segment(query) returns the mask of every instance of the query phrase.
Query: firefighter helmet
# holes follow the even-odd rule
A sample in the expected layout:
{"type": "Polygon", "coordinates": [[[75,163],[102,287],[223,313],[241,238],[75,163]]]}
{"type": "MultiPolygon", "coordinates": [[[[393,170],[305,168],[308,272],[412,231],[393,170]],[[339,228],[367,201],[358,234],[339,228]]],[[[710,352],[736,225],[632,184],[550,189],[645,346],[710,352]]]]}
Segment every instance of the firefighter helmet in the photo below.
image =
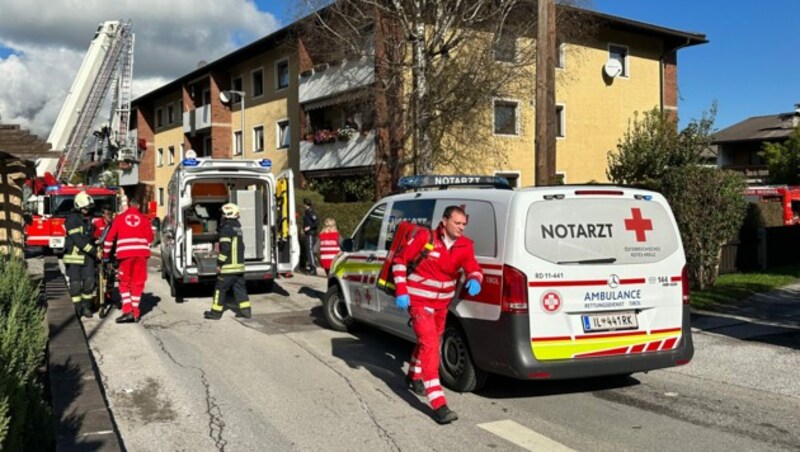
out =
{"type": "Polygon", "coordinates": [[[91,208],[94,204],[92,197],[85,192],[81,190],[75,197],[74,202],[74,206],[76,210],[83,209],[87,209],[91,208]]]}
{"type": "Polygon", "coordinates": [[[236,204],[232,203],[228,203],[223,205],[221,209],[224,217],[230,219],[234,219],[239,217],[240,212],[239,208],[236,204]]]}

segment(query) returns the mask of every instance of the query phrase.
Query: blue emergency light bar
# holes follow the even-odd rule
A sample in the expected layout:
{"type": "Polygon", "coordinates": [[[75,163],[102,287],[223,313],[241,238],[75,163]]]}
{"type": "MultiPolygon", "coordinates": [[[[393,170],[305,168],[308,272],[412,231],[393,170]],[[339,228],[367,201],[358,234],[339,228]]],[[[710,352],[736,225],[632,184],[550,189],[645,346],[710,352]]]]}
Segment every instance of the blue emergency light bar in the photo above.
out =
{"type": "Polygon", "coordinates": [[[512,189],[511,185],[505,177],[497,176],[446,175],[431,175],[419,176],[409,176],[403,177],[399,180],[398,187],[401,190],[417,190],[425,188],[434,188],[445,189],[452,186],[471,187],[490,187],[498,189],[512,189]]]}
{"type": "Polygon", "coordinates": [[[199,161],[197,159],[193,158],[186,158],[182,160],[181,165],[185,167],[195,167],[199,165],[199,161]]]}
{"type": "Polygon", "coordinates": [[[270,159],[265,159],[262,159],[258,162],[261,167],[267,168],[271,169],[272,165],[272,163],[270,159]]]}

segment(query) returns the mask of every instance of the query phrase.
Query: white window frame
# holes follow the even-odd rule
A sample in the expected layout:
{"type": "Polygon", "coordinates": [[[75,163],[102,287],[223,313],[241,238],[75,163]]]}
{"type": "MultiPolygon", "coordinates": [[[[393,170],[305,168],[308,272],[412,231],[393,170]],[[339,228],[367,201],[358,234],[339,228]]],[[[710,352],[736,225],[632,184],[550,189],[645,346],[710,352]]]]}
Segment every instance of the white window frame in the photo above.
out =
{"type": "Polygon", "coordinates": [[[555,68],[558,70],[564,70],[566,67],[565,56],[566,42],[560,42],[556,50],[556,55],[555,68]]]}
{"type": "Polygon", "coordinates": [[[288,150],[291,146],[291,124],[288,117],[277,121],[276,122],[276,150],[288,150]],[[282,146],[281,137],[281,125],[285,123],[288,129],[289,137],[289,146],[282,146]]]}
{"type": "Polygon", "coordinates": [[[631,74],[630,61],[630,50],[629,46],[613,43],[608,43],[608,59],[611,59],[612,53],[612,47],[616,47],[625,50],[625,57],[623,62],[623,70],[621,74],[617,78],[629,79],[631,74]]]}
{"type": "Polygon", "coordinates": [[[283,58],[278,60],[274,64],[274,70],[275,84],[274,82],[275,91],[277,92],[285,90],[289,88],[291,84],[291,68],[289,64],[289,58],[283,58]],[[280,86],[280,78],[279,67],[282,63],[286,63],[287,68],[288,78],[287,84],[284,88],[280,86]]]}
{"type": "Polygon", "coordinates": [[[495,170],[494,172],[494,176],[498,176],[505,177],[509,175],[515,175],[516,177],[517,186],[513,188],[520,188],[521,175],[521,171],[515,170],[495,170]]]}
{"type": "Polygon", "coordinates": [[[264,142],[265,144],[264,127],[262,123],[252,128],[253,146],[253,153],[260,153],[265,151],[265,147],[264,142]],[[261,147],[260,149],[256,148],[260,140],[261,147]],[[261,140],[258,139],[258,134],[259,130],[261,135],[261,140]]]}
{"type": "Polygon", "coordinates": [[[158,148],[157,151],[157,167],[163,167],[164,161],[164,152],[163,148],[158,148]]]}
{"type": "Polygon", "coordinates": [[[158,205],[160,206],[164,206],[165,197],[164,196],[164,189],[163,187],[159,187],[158,190],[158,205]]]}
{"type": "Polygon", "coordinates": [[[175,163],[175,147],[173,146],[168,146],[168,165],[172,167],[175,163]]]}
{"type": "Polygon", "coordinates": [[[494,136],[503,137],[520,137],[520,109],[521,103],[518,99],[508,98],[493,98],[491,106],[492,108],[492,130],[494,136]],[[509,134],[497,133],[495,129],[495,123],[496,103],[501,102],[513,103],[516,105],[515,122],[515,134],[509,134]]]}
{"type": "Polygon", "coordinates": [[[556,140],[561,140],[565,139],[567,135],[566,130],[566,105],[562,103],[556,103],[556,114],[555,119],[558,123],[559,128],[561,132],[561,135],[556,135],[556,140]],[[559,106],[561,109],[561,114],[559,118],[558,111],[559,106]]]}
{"type": "Polygon", "coordinates": [[[262,66],[251,71],[250,76],[251,88],[252,98],[257,98],[262,97],[265,93],[265,74],[262,66]],[[261,93],[256,96],[256,86],[254,76],[259,70],[261,73],[261,93]]]}
{"type": "Polygon", "coordinates": [[[233,131],[232,140],[232,156],[242,156],[244,151],[243,135],[241,130],[233,131]]]}

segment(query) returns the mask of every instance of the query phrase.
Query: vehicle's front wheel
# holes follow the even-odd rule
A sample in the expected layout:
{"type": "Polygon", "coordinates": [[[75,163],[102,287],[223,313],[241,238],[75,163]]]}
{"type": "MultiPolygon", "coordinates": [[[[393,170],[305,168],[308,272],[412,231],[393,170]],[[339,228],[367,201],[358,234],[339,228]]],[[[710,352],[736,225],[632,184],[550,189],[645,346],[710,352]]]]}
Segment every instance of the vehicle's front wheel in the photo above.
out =
{"type": "Polygon", "coordinates": [[[326,322],[331,329],[338,331],[348,331],[352,326],[354,321],[347,308],[344,298],[338,285],[334,285],[329,288],[323,300],[323,315],[326,322]]]}
{"type": "Polygon", "coordinates": [[[441,349],[440,376],[444,385],[458,392],[471,392],[481,389],[486,381],[488,374],[475,366],[471,356],[466,338],[461,328],[455,322],[448,322],[442,338],[441,349]]]}

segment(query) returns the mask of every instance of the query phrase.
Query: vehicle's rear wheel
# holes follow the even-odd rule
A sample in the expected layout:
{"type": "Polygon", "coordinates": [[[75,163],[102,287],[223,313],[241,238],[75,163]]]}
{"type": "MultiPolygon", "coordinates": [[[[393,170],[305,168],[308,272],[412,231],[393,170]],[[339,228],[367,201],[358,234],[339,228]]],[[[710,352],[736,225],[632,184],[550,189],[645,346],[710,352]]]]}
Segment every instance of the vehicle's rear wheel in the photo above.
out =
{"type": "Polygon", "coordinates": [[[338,285],[334,285],[328,289],[323,300],[323,315],[326,322],[331,329],[338,331],[348,331],[352,326],[354,321],[347,308],[344,298],[338,285]]]}
{"type": "Polygon", "coordinates": [[[441,349],[440,376],[444,385],[458,392],[471,392],[481,389],[485,384],[488,374],[474,365],[465,336],[461,328],[455,322],[448,322],[442,338],[441,349]]]}
{"type": "Polygon", "coordinates": [[[161,262],[161,276],[162,280],[167,281],[168,279],[168,275],[166,269],[166,265],[164,260],[162,257],[161,262]]]}

